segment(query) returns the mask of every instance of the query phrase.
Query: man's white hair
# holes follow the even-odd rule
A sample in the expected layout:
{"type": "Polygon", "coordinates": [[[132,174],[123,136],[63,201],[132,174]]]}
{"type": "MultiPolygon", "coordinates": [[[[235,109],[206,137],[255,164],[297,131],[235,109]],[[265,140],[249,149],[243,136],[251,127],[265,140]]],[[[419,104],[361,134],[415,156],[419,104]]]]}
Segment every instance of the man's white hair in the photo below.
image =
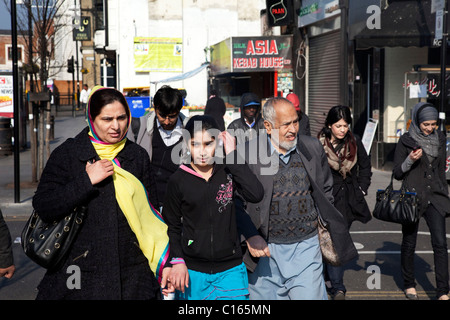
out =
{"type": "Polygon", "coordinates": [[[274,125],[276,116],[275,105],[276,105],[281,102],[284,102],[292,105],[292,103],[287,99],[283,97],[273,97],[268,99],[265,103],[263,107],[262,112],[263,119],[268,121],[269,122],[273,125],[274,125]]]}

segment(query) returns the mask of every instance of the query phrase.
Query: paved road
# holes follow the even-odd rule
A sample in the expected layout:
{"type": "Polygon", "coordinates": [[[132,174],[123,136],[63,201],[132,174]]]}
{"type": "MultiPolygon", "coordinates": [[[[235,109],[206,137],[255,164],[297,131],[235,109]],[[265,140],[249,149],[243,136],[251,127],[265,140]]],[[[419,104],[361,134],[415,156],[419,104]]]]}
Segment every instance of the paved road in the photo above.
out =
{"type": "MultiPolygon", "coordinates": [[[[400,252],[401,233],[399,225],[373,220],[367,224],[355,223],[352,228],[351,233],[359,252],[359,258],[347,265],[345,275],[345,283],[348,290],[347,299],[352,300],[404,300],[400,270],[400,252]],[[373,276],[373,270],[380,272],[379,277],[373,276]]],[[[14,244],[14,254],[17,271],[13,279],[0,279],[0,300],[25,300],[34,299],[36,292],[36,287],[43,275],[45,270],[30,261],[23,253],[17,238],[20,237],[20,233],[26,220],[25,216],[6,217],[13,238],[18,242],[14,244]]],[[[435,300],[434,285],[433,258],[429,234],[426,225],[422,220],[418,240],[416,260],[417,283],[417,289],[422,300],[435,300]]],[[[449,231],[450,226],[446,226],[449,231]]]]}
{"type": "MultiPolygon", "coordinates": [[[[344,280],[347,287],[347,300],[404,300],[400,270],[400,254],[401,230],[399,225],[373,220],[366,224],[354,223],[351,229],[351,234],[359,252],[359,258],[347,265],[344,280]]],[[[0,158],[0,206],[6,219],[12,235],[13,240],[18,238],[25,222],[31,211],[31,200],[35,187],[29,183],[31,169],[29,151],[22,151],[21,156],[21,180],[22,186],[20,203],[14,203],[14,191],[11,185],[14,181],[12,157],[0,158]]],[[[27,300],[34,299],[36,294],[36,287],[43,275],[45,270],[30,261],[23,253],[19,243],[14,243],[15,262],[17,270],[12,279],[0,279],[0,300],[27,300]]],[[[433,268],[433,257],[428,229],[422,219],[418,239],[416,260],[417,288],[421,300],[435,300],[435,282],[433,268]]],[[[67,138],[76,134],[85,126],[84,117],[80,115],[74,118],[70,113],[57,116],[55,123],[55,138],[51,146],[52,150],[67,138]]],[[[377,189],[386,187],[390,178],[390,172],[373,170],[373,177],[367,200],[371,209],[375,203],[375,193],[377,189]]],[[[449,221],[446,230],[450,230],[449,221]]]]}

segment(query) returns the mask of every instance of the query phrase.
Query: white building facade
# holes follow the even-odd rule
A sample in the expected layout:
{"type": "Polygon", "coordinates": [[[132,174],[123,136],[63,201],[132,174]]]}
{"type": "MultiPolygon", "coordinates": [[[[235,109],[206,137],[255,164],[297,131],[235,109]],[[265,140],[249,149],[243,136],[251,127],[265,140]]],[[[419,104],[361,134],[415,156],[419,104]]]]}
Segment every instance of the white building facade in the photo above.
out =
{"type": "Polygon", "coordinates": [[[205,105],[207,98],[207,83],[208,77],[206,68],[199,73],[187,79],[164,83],[159,81],[194,70],[202,65],[207,59],[207,48],[229,37],[242,36],[257,36],[261,35],[260,11],[266,7],[265,0],[229,0],[225,1],[215,0],[132,0],[127,1],[107,0],[107,12],[108,16],[107,31],[107,43],[106,50],[116,52],[116,86],[118,90],[129,87],[150,87],[150,95],[153,96],[157,89],[166,84],[176,88],[184,88],[187,93],[186,99],[190,105],[205,105]],[[134,37],[157,37],[182,38],[182,71],[177,73],[156,71],[146,72],[137,72],[134,67],[134,37]]]}

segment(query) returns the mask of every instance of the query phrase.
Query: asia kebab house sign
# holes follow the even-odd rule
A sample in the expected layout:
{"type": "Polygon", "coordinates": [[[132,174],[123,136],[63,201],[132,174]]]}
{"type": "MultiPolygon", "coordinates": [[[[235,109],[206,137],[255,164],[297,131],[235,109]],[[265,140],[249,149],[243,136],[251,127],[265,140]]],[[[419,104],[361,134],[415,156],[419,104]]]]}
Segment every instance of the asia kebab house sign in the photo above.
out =
{"type": "Polygon", "coordinates": [[[277,36],[275,37],[242,37],[232,38],[232,63],[234,72],[251,71],[273,71],[283,69],[292,68],[292,36],[277,36]]]}

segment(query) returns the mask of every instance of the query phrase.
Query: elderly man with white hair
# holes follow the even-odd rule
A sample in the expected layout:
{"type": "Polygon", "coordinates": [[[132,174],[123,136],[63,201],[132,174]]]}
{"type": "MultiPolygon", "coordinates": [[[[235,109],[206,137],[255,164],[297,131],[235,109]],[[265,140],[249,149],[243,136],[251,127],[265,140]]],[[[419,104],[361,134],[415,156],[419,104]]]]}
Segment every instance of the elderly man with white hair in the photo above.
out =
{"type": "Polygon", "coordinates": [[[261,202],[244,204],[251,221],[239,221],[240,230],[246,241],[248,249],[244,258],[249,274],[249,285],[250,299],[259,300],[327,300],[327,294],[323,276],[323,261],[317,231],[319,214],[328,225],[340,263],[344,263],[356,257],[357,253],[350,236],[343,217],[333,206],[332,185],[332,178],[325,153],[318,139],[304,135],[298,135],[298,115],[292,103],[285,98],[278,97],[267,100],[263,108],[263,114],[266,134],[248,142],[245,148],[239,150],[245,154],[245,159],[264,187],[265,195],[261,202]],[[265,157],[254,157],[265,153],[271,161],[266,161],[265,157]],[[252,152],[257,144],[258,153],[252,152]]]}

